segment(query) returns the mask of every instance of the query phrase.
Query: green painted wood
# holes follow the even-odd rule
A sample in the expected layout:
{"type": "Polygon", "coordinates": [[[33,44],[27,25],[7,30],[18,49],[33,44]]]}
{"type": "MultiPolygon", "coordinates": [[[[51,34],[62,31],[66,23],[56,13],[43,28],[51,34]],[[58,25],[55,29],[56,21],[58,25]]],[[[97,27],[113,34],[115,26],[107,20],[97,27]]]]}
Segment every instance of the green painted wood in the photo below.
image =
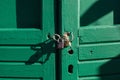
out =
{"type": "Polygon", "coordinates": [[[80,43],[89,43],[93,42],[91,43],[100,42],[108,42],[106,41],[110,42],[113,41],[111,42],[116,41],[120,41],[120,32],[119,34],[120,30],[120,26],[119,25],[117,26],[88,26],[80,28],[80,35],[79,33],[80,39],[80,43]]]}
{"type": "Polygon", "coordinates": [[[15,78],[0,78],[0,80],[43,80],[41,79],[27,79],[21,78],[23,79],[15,78]]]}
{"type": "MultiPolygon", "coordinates": [[[[55,14],[54,7],[55,7],[54,4],[54,0],[42,0],[43,2],[43,8],[42,17],[43,21],[42,19],[43,23],[42,21],[43,25],[42,23],[43,29],[43,37],[42,38],[45,42],[47,39],[47,37],[50,32],[51,35],[55,33],[55,19],[54,21],[55,17],[55,16],[54,12],[55,14]]],[[[45,47],[47,48],[43,50],[49,52],[47,53],[52,55],[50,55],[50,58],[49,55],[48,56],[49,58],[45,58],[47,57],[46,54],[43,58],[43,60],[47,60],[46,64],[45,62],[44,65],[44,74],[43,78],[44,76],[43,80],[56,80],[56,66],[55,68],[56,63],[57,63],[55,59],[55,54],[56,56],[55,52],[54,52],[55,50],[54,49],[55,49],[54,45],[52,46],[47,45],[50,47],[45,47]],[[54,50],[53,52],[52,50],[51,52],[51,49],[54,50]]]]}
{"type": "Polygon", "coordinates": [[[120,60],[118,58],[120,57],[119,54],[120,53],[119,50],[120,32],[119,34],[120,27],[119,25],[115,25],[114,24],[119,24],[119,18],[118,20],[119,14],[118,16],[119,10],[117,6],[118,6],[119,0],[113,1],[112,0],[108,2],[107,0],[80,0],[80,9],[79,7],[80,13],[80,19],[79,38],[79,49],[78,68],[78,73],[79,79],[77,80],[119,80],[120,78],[120,68],[119,70],[120,64],[119,65],[120,60]],[[114,25],[113,27],[110,25],[114,25]],[[118,59],[113,59],[116,58],[118,59]]]}
{"type": "MultiPolygon", "coordinates": [[[[20,78],[20,79],[24,78],[28,79],[27,78],[31,79],[35,80],[33,79],[37,80],[38,78],[42,80],[45,79],[43,80],[47,80],[49,76],[49,79],[51,80],[55,80],[55,66],[53,62],[54,61],[55,61],[54,55],[52,54],[49,59],[45,62],[41,64],[41,63],[26,64],[26,62],[23,63],[19,62],[0,62],[0,72],[1,70],[0,75],[0,77],[9,78],[11,79],[12,77],[15,78],[20,78]]],[[[46,57],[43,58],[46,59],[46,57]]]]}
{"type": "Polygon", "coordinates": [[[101,59],[112,58],[116,58],[116,56],[120,57],[118,56],[120,52],[120,43],[119,42],[117,43],[107,43],[93,44],[80,45],[79,48],[79,60],[90,60],[101,59]]]}
{"type": "Polygon", "coordinates": [[[16,17],[16,0],[2,0],[4,1],[0,1],[0,28],[16,28],[17,24],[16,17]]]}
{"type": "Polygon", "coordinates": [[[55,67],[55,50],[54,43],[52,42],[45,42],[48,40],[47,36],[49,33],[54,34],[55,30],[54,16],[54,0],[29,0],[11,0],[13,1],[7,0],[3,0],[5,1],[0,1],[1,6],[0,7],[0,12],[2,12],[0,15],[1,19],[0,20],[0,56],[1,54],[0,61],[0,76],[1,80],[3,79],[1,78],[6,78],[9,80],[12,78],[19,78],[25,80],[25,79],[36,80],[55,80],[56,75],[55,72],[56,68],[55,67]],[[41,45],[37,47],[34,47],[34,49],[31,49],[31,45],[41,45]],[[42,51],[40,47],[40,46],[42,46],[42,51]],[[40,63],[37,62],[40,60],[40,63]]]}
{"type": "Polygon", "coordinates": [[[10,47],[3,46],[5,47],[1,47],[0,50],[0,60],[2,63],[0,66],[1,66],[0,68],[3,70],[0,70],[0,71],[4,70],[4,73],[1,72],[0,77],[7,77],[6,75],[8,75],[12,72],[10,71],[14,72],[17,72],[13,74],[8,77],[29,77],[30,79],[33,75],[33,79],[35,77],[39,78],[40,77],[36,77],[41,74],[42,74],[41,77],[42,78],[46,80],[47,80],[47,79],[50,75],[50,78],[48,79],[52,80],[52,79],[54,80],[55,76],[54,77],[55,73],[55,63],[54,65],[55,58],[55,54],[53,53],[46,53],[45,55],[44,51],[41,56],[41,51],[34,51],[30,50],[30,47],[19,47],[21,46],[17,47],[19,46],[14,47],[13,45],[13,47],[9,46],[10,47]],[[27,74],[31,76],[29,76],[25,75],[25,76],[22,74],[27,74]],[[25,63],[19,64],[21,61],[25,63]],[[34,65],[37,64],[37,66],[31,66],[34,65]],[[33,72],[31,72],[29,71],[33,70],[33,72]],[[20,69],[25,68],[22,70],[20,69]],[[40,61],[40,63],[37,62],[40,61]],[[7,65],[6,63],[7,61],[7,65]],[[14,71],[13,70],[14,68],[14,71]],[[38,73],[40,74],[37,74],[38,73]]]}
{"type": "Polygon", "coordinates": [[[49,33],[51,34],[51,35],[55,33],[55,26],[56,28],[55,23],[55,19],[54,21],[55,17],[55,13],[54,8],[55,7],[54,4],[54,0],[49,0],[51,1],[45,0],[43,0],[43,4],[42,17],[42,21],[43,25],[42,23],[43,29],[42,27],[43,31],[43,35],[44,33],[43,38],[43,39],[47,40],[46,39],[49,33]]]}
{"type": "Polygon", "coordinates": [[[77,55],[78,51],[77,45],[78,45],[77,41],[77,37],[79,25],[79,15],[80,17],[79,12],[79,5],[80,7],[79,2],[81,0],[61,0],[62,2],[61,7],[62,5],[61,14],[61,20],[62,18],[61,23],[62,25],[61,29],[62,29],[61,33],[63,33],[68,31],[69,32],[73,32],[74,38],[74,40],[72,42],[72,47],[74,52],[72,53],[74,54],[69,54],[68,51],[70,49],[69,47],[62,50],[62,53],[60,54],[61,60],[61,64],[60,62],[61,66],[61,70],[62,68],[61,72],[62,70],[60,77],[61,75],[61,80],[77,80],[78,64],[77,66],[78,53],[77,55]],[[73,67],[73,69],[69,69],[71,68],[73,67]]]}
{"type": "Polygon", "coordinates": [[[36,29],[0,29],[0,36],[1,36],[0,40],[0,44],[7,44],[5,45],[10,44],[17,44],[22,45],[23,44],[25,45],[28,44],[26,45],[31,44],[40,44],[38,43],[42,42],[42,32],[40,30],[36,29]]]}
{"type": "Polygon", "coordinates": [[[41,43],[41,42],[46,40],[47,38],[48,33],[49,33],[53,34],[55,29],[54,24],[54,1],[38,1],[40,0],[32,1],[32,0],[30,1],[29,0],[27,1],[21,0],[22,1],[16,0],[18,1],[14,0],[11,1],[7,0],[3,0],[5,1],[0,1],[0,2],[2,5],[0,6],[0,10],[2,13],[1,12],[0,16],[2,16],[0,20],[0,35],[1,37],[0,44],[25,44],[36,44],[41,43]],[[28,1],[29,1],[29,4],[28,5],[28,1]],[[30,6],[32,5],[33,7],[30,6]],[[41,19],[38,19],[39,18],[41,19]],[[12,21],[14,22],[11,22],[12,21]]]}
{"type": "Polygon", "coordinates": [[[48,54],[44,54],[41,50],[42,49],[37,47],[39,51],[38,53],[38,51],[33,49],[29,46],[24,47],[22,46],[0,46],[0,61],[28,61],[33,55],[33,59],[36,59],[36,61],[34,62],[43,61],[43,57],[42,59],[43,55],[47,55],[48,54]]]}
{"type": "Polygon", "coordinates": [[[104,60],[100,60],[88,61],[79,62],[78,65],[79,66],[78,69],[78,75],[81,76],[86,76],[101,75],[105,75],[116,74],[120,73],[120,68],[119,70],[120,64],[120,59],[108,59],[104,60]]]}
{"type": "Polygon", "coordinates": [[[85,27],[89,25],[90,27],[90,25],[94,26],[101,25],[113,25],[115,21],[114,20],[114,15],[115,17],[114,12],[114,10],[111,10],[116,7],[117,4],[112,3],[112,1],[110,1],[107,5],[107,1],[103,1],[93,0],[80,0],[80,6],[82,6],[78,9],[80,9],[80,26],[83,27],[81,26],[85,27]]]}
{"type": "Polygon", "coordinates": [[[78,79],[80,80],[119,80],[120,79],[120,75],[118,73],[117,75],[113,75],[103,76],[98,76],[86,77],[82,77],[78,79]]]}
{"type": "Polygon", "coordinates": [[[34,77],[39,78],[43,78],[44,69],[42,65],[38,63],[37,63],[33,65],[25,65],[25,63],[0,63],[0,77],[31,77],[32,79],[32,77],[36,78],[34,77]]]}
{"type": "Polygon", "coordinates": [[[1,11],[0,18],[1,16],[0,21],[0,28],[36,28],[41,29],[42,17],[41,18],[42,14],[42,2],[38,0],[32,1],[34,0],[24,0],[26,1],[22,0],[18,1],[20,0],[11,0],[13,1],[7,0],[3,0],[5,1],[0,1],[0,6],[1,4],[0,9],[0,13],[1,11]]]}
{"type": "Polygon", "coordinates": [[[81,78],[77,79],[79,80],[101,80],[101,78],[99,77],[83,77],[81,78]]]}

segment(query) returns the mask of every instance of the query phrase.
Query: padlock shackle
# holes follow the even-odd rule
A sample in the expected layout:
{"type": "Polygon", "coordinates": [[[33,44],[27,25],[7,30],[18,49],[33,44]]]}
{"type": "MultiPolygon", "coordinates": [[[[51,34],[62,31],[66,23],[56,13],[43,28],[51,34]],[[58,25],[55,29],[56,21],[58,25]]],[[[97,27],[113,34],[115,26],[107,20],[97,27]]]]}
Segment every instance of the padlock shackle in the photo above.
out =
{"type": "Polygon", "coordinates": [[[62,37],[58,34],[54,34],[53,36],[53,40],[57,41],[57,43],[60,39],[62,37]]]}

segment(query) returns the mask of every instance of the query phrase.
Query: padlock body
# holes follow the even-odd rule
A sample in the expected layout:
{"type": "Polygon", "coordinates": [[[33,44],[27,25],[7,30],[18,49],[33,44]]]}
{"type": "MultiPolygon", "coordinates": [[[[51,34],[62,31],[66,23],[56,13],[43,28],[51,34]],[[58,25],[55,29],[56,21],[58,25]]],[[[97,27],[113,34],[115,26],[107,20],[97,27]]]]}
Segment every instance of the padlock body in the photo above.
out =
{"type": "Polygon", "coordinates": [[[60,49],[64,48],[64,41],[65,40],[61,39],[58,41],[57,48],[60,49]]]}
{"type": "Polygon", "coordinates": [[[64,47],[68,47],[70,42],[68,41],[64,41],[64,47]]]}

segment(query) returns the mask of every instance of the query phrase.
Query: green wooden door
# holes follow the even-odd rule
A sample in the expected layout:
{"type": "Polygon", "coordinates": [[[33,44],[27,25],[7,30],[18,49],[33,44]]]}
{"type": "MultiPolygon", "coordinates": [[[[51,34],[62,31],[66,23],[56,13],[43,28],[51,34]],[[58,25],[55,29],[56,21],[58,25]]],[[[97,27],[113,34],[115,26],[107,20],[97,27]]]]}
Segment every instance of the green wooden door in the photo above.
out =
{"type": "Polygon", "coordinates": [[[120,24],[119,15],[120,10],[118,6],[120,2],[119,0],[114,1],[112,0],[55,0],[5,0],[0,2],[0,59],[0,80],[56,80],[54,79],[61,80],[120,80],[120,60],[119,56],[120,50],[119,52],[120,44],[120,26],[116,24],[120,24]],[[69,47],[56,51],[58,53],[55,57],[55,49],[54,42],[48,39],[47,37],[49,33],[54,34],[55,32],[64,34],[63,33],[67,31],[73,32],[74,38],[72,43],[73,53],[69,53],[69,47]]]}
{"type": "Polygon", "coordinates": [[[1,0],[0,3],[0,80],[55,80],[55,55],[54,44],[52,41],[48,40],[47,36],[49,33],[53,34],[54,32],[54,0],[1,0]]]}
{"type": "Polygon", "coordinates": [[[62,0],[62,28],[63,26],[62,32],[67,31],[73,32],[74,34],[74,40],[72,43],[73,48],[74,52],[73,54],[69,54],[68,52],[69,48],[62,50],[62,56],[61,61],[62,65],[61,68],[62,72],[61,78],[62,76],[62,80],[119,80],[120,78],[120,49],[119,51],[120,45],[120,28],[119,23],[120,25],[119,14],[120,10],[118,6],[120,3],[120,1],[118,0],[114,1],[116,0],[62,0]]]}

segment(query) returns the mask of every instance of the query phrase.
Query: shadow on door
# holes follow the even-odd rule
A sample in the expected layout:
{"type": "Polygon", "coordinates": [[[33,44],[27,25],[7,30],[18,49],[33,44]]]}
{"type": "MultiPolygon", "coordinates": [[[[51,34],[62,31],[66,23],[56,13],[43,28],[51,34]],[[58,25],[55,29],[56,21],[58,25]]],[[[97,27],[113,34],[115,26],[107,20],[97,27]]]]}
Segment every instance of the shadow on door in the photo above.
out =
{"type": "Polygon", "coordinates": [[[110,60],[111,61],[106,62],[105,64],[100,67],[100,73],[102,76],[101,75],[100,80],[120,80],[120,55],[116,57],[115,58],[110,60]]]}
{"type": "Polygon", "coordinates": [[[16,0],[16,8],[17,22],[17,28],[33,28],[42,29],[42,0],[16,0]]]}
{"type": "MultiPolygon", "coordinates": [[[[112,11],[113,11],[114,15],[113,13],[113,20],[114,18],[113,23],[113,25],[118,24],[120,24],[120,19],[119,21],[120,17],[120,9],[119,4],[120,6],[120,0],[96,0],[96,2],[83,14],[80,18],[80,26],[84,26],[83,27],[87,26],[96,21],[102,17],[103,17],[112,11]]],[[[119,55],[113,59],[110,59],[112,60],[106,62],[105,64],[101,66],[99,72],[100,76],[100,80],[120,80],[120,55],[119,55]]],[[[101,25],[105,25],[103,24],[98,24],[101,25]]],[[[83,7],[82,5],[81,7],[83,7]]]]}
{"type": "Polygon", "coordinates": [[[40,62],[42,64],[46,63],[48,61],[51,54],[55,53],[55,45],[54,47],[55,42],[52,40],[49,39],[47,40],[42,43],[36,44],[38,45],[31,46],[31,50],[34,50],[36,52],[32,55],[31,56],[26,63],[25,61],[26,66],[27,65],[31,65],[37,62],[40,62]],[[46,55],[46,58],[44,60],[40,61],[40,57],[41,58],[44,56],[42,55],[46,55]]]}
{"type": "Polygon", "coordinates": [[[120,19],[119,21],[120,16],[119,12],[120,14],[120,10],[119,3],[120,5],[120,0],[97,0],[99,1],[95,1],[97,2],[93,4],[83,15],[83,16],[80,17],[80,26],[87,26],[97,20],[106,15],[110,12],[112,11],[115,13],[113,14],[114,20],[113,19],[114,22],[112,23],[116,24],[120,24],[120,19]]]}

